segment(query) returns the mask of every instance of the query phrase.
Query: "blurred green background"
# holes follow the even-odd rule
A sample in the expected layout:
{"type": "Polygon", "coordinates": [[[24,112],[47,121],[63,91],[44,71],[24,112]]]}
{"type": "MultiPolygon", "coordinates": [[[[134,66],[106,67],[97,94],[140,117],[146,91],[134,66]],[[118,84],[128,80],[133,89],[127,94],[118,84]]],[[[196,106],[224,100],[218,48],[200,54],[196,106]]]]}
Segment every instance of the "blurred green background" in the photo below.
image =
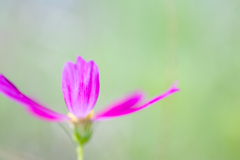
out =
{"type": "MultiPolygon", "coordinates": [[[[61,90],[61,74],[64,63],[68,60],[75,61],[77,55],[81,55],[86,61],[92,59],[99,65],[101,86],[99,99],[95,108],[97,111],[125,94],[137,89],[145,90],[149,98],[161,93],[169,87],[175,80],[179,80],[181,91],[138,113],[124,117],[95,124],[95,132],[90,142],[85,147],[84,154],[85,160],[147,160],[240,160],[240,62],[240,0],[234,0],[131,0],[0,0],[0,72],[10,79],[20,90],[54,109],[62,113],[67,113],[61,90]]],[[[40,121],[32,117],[19,105],[0,95],[0,160],[75,160],[76,156],[74,147],[67,135],[58,124],[40,121]]]]}

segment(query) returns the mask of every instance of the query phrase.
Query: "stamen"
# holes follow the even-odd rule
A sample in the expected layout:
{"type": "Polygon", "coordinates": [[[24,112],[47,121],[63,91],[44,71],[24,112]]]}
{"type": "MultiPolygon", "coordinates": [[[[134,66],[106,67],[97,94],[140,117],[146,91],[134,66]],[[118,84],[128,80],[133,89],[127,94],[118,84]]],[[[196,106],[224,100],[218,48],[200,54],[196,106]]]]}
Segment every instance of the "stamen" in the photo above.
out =
{"type": "Polygon", "coordinates": [[[76,123],[78,122],[78,118],[76,116],[69,112],[67,115],[71,120],[71,122],[76,123]]]}
{"type": "Polygon", "coordinates": [[[83,121],[90,120],[94,117],[95,113],[94,115],[94,110],[90,110],[92,111],[84,118],[79,118],[72,114],[73,113],[68,113],[67,115],[71,120],[71,122],[76,123],[82,122],[83,121]]]}
{"type": "Polygon", "coordinates": [[[85,120],[89,119],[92,119],[93,118],[95,114],[94,115],[94,110],[90,110],[92,111],[88,114],[88,116],[83,119],[87,119],[85,120]]]}

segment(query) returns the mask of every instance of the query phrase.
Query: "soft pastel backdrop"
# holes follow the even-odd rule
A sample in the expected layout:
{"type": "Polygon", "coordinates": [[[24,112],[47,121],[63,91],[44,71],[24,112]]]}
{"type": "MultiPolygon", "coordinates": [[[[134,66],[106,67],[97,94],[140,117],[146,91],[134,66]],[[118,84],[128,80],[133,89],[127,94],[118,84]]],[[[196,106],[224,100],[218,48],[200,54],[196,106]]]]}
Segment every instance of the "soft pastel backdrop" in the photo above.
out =
{"type": "MultiPolygon", "coordinates": [[[[167,89],[176,80],[180,81],[181,92],[175,94],[147,109],[133,115],[99,123],[94,125],[94,134],[89,144],[85,146],[84,155],[86,160],[183,160],[240,160],[240,154],[240,20],[240,0],[234,0],[132,0],[0,0],[0,72],[10,79],[19,89],[57,111],[67,113],[61,90],[61,74],[64,63],[68,60],[74,61],[78,54],[87,60],[93,59],[99,65],[101,86],[100,95],[95,110],[100,109],[119,97],[136,89],[142,89],[146,91],[149,99],[167,89]]],[[[60,126],[54,123],[49,123],[37,120],[28,114],[17,104],[0,95],[0,160],[76,160],[75,150],[70,140],[60,126]]]]}

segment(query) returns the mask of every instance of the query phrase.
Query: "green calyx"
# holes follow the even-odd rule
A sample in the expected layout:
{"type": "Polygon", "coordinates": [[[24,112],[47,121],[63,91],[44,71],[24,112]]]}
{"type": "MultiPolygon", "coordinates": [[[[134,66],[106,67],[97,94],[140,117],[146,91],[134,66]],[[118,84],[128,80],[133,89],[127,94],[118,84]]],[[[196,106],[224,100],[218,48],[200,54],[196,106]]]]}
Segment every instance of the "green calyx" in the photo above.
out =
{"type": "Polygon", "coordinates": [[[84,121],[77,123],[74,124],[73,133],[73,140],[80,146],[82,146],[90,140],[92,133],[91,124],[93,123],[89,120],[85,120],[87,121],[84,121]]]}

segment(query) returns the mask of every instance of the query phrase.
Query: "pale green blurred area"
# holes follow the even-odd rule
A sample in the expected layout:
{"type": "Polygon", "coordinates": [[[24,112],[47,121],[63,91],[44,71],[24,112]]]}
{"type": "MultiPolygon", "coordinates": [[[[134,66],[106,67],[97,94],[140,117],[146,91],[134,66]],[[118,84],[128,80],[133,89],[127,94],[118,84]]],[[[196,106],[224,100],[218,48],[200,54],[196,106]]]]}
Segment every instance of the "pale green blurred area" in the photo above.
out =
{"type": "MultiPolygon", "coordinates": [[[[17,86],[20,90],[53,109],[62,113],[67,113],[61,90],[61,73],[64,63],[68,60],[75,61],[77,54],[88,60],[93,59],[99,66],[101,87],[99,99],[96,106],[95,111],[99,110],[120,97],[137,89],[146,91],[148,99],[166,90],[175,80],[179,80],[181,91],[138,113],[124,117],[95,124],[94,129],[94,134],[89,144],[85,146],[84,155],[85,160],[147,160],[240,160],[240,154],[240,20],[240,1],[236,0],[166,0],[160,1],[152,0],[27,0],[0,0],[0,71],[17,86]]],[[[0,160],[76,160],[74,147],[69,138],[58,124],[39,121],[30,115],[19,105],[0,95],[0,160]]]]}

